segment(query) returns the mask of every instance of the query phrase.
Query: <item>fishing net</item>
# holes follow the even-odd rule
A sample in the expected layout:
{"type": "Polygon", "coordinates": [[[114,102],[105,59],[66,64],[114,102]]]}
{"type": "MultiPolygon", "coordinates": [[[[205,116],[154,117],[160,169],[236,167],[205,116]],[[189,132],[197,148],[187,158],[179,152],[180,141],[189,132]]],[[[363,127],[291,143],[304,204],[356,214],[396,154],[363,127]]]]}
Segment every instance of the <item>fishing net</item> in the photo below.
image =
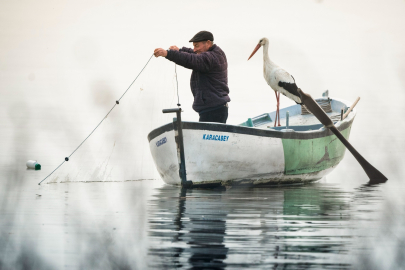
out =
{"type": "MultiPolygon", "coordinates": [[[[175,115],[162,113],[162,109],[177,107],[177,83],[174,63],[162,58],[153,58],[148,65],[125,95],[94,132],[74,153],[67,162],[63,163],[53,174],[46,179],[43,183],[126,181],[149,179],[160,179],[149,150],[148,133],[155,128],[170,122],[175,115]]],[[[111,108],[125,90],[120,90],[110,94],[98,95],[92,98],[98,99],[105,103],[100,110],[99,120],[94,119],[94,125],[86,128],[91,132],[111,108]],[[105,100],[105,96],[117,98],[105,100]]],[[[102,94],[103,82],[94,87],[102,94]]],[[[78,114],[78,117],[87,117],[84,115],[78,114]]],[[[81,141],[77,141],[77,145],[81,144],[83,137],[81,141]]]]}

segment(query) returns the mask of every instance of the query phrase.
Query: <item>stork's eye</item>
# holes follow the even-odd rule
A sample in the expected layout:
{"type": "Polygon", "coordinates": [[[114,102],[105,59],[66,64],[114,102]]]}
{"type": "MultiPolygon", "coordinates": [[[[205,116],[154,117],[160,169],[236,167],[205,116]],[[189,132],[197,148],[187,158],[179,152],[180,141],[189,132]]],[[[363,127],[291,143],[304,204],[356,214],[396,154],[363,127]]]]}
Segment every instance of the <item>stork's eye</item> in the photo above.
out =
{"type": "Polygon", "coordinates": [[[258,41],[261,43],[263,40],[258,41]]]}

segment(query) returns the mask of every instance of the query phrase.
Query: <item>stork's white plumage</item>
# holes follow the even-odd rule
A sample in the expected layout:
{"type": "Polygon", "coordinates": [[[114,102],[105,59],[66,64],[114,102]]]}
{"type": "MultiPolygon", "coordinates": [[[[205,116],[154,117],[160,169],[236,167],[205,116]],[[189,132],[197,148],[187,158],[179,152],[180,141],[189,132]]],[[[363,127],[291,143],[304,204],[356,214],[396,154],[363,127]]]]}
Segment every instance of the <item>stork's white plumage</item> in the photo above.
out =
{"type": "Polygon", "coordinates": [[[254,50],[250,56],[248,60],[263,46],[263,69],[264,77],[269,86],[276,92],[277,105],[277,109],[275,122],[277,122],[277,115],[278,117],[278,124],[280,127],[279,106],[279,99],[280,95],[277,92],[281,93],[291,99],[295,101],[296,103],[301,104],[301,98],[298,92],[298,88],[293,77],[286,71],[278,66],[270,60],[268,53],[269,44],[269,40],[264,37],[259,42],[254,50]]]}

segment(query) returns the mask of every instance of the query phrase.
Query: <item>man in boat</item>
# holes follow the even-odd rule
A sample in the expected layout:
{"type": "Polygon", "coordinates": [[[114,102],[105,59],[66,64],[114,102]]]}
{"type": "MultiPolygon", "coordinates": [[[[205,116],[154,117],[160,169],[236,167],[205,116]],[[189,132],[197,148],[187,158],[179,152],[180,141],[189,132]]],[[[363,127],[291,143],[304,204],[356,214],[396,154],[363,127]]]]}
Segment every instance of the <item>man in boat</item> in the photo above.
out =
{"type": "Polygon", "coordinates": [[[155,57],[162,56],[175,63],[182,66],[193,70],[190,81],[191,90],[194,96],[193,109],[199,113],[199,122],[213,122],[226,123],[228,116],[228,102],[230,102],[227,74],[227,61],[225,53],[217,45],[213,43],[214,39],[213,34],[207,31],[200,31],[188,42],[193,42],[194,49],[183,47],[180,49],[176,46],[172,46],[167,50],[160,48],[155,49],[154,53],[155,57]]]}

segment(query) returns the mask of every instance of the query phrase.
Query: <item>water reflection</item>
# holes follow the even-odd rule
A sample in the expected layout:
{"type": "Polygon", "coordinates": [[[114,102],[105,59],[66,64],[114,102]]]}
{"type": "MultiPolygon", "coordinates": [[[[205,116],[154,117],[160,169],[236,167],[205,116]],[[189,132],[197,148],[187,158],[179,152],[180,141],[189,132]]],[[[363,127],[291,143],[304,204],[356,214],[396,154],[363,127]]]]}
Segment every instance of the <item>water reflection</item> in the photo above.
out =
{"type": "Polygon", "coordinates": [[[159,242],[160,247],[155,247],[150,249],[150,254],[155,255],[159,261],[152,260],[154,266],[161,266],[180,267],[190,265],[196,268],[207,268],[221,269],[226,266],[223,261],[227,256],[228,249],[224,244],[226,225],[227,211],[220,206],[216,201],[221,195],[220,191],[212,191],[182,190],[172,187],[166,186],[161,188],[154,205],[158,211],[153,213],[150,221],[152,229],[151,232],[151,238],[159,242]],[[170,258],[170,264],[168,264],[168,258],[170,258]]]}
{"type": "Polygon", "coordinates": [[[361,187],[353,193],[344,191],[335,186],[320,183],[297,187],[233,189],[225,191],[201,190],[181,190],[175,187],[167,186],[158,189],[157,195],[149,202],[150,210],[150,239],[149,260],[152,268],[172,268],[219,269],[241,267],[283,269],[317,269],[326,267],[332,269],[352,269],[354,242],[353,231],[356,226],[355,221],[361,213],[357,213],[352,204],[353,200],[380,200],[378,187],[361,187]]]}

